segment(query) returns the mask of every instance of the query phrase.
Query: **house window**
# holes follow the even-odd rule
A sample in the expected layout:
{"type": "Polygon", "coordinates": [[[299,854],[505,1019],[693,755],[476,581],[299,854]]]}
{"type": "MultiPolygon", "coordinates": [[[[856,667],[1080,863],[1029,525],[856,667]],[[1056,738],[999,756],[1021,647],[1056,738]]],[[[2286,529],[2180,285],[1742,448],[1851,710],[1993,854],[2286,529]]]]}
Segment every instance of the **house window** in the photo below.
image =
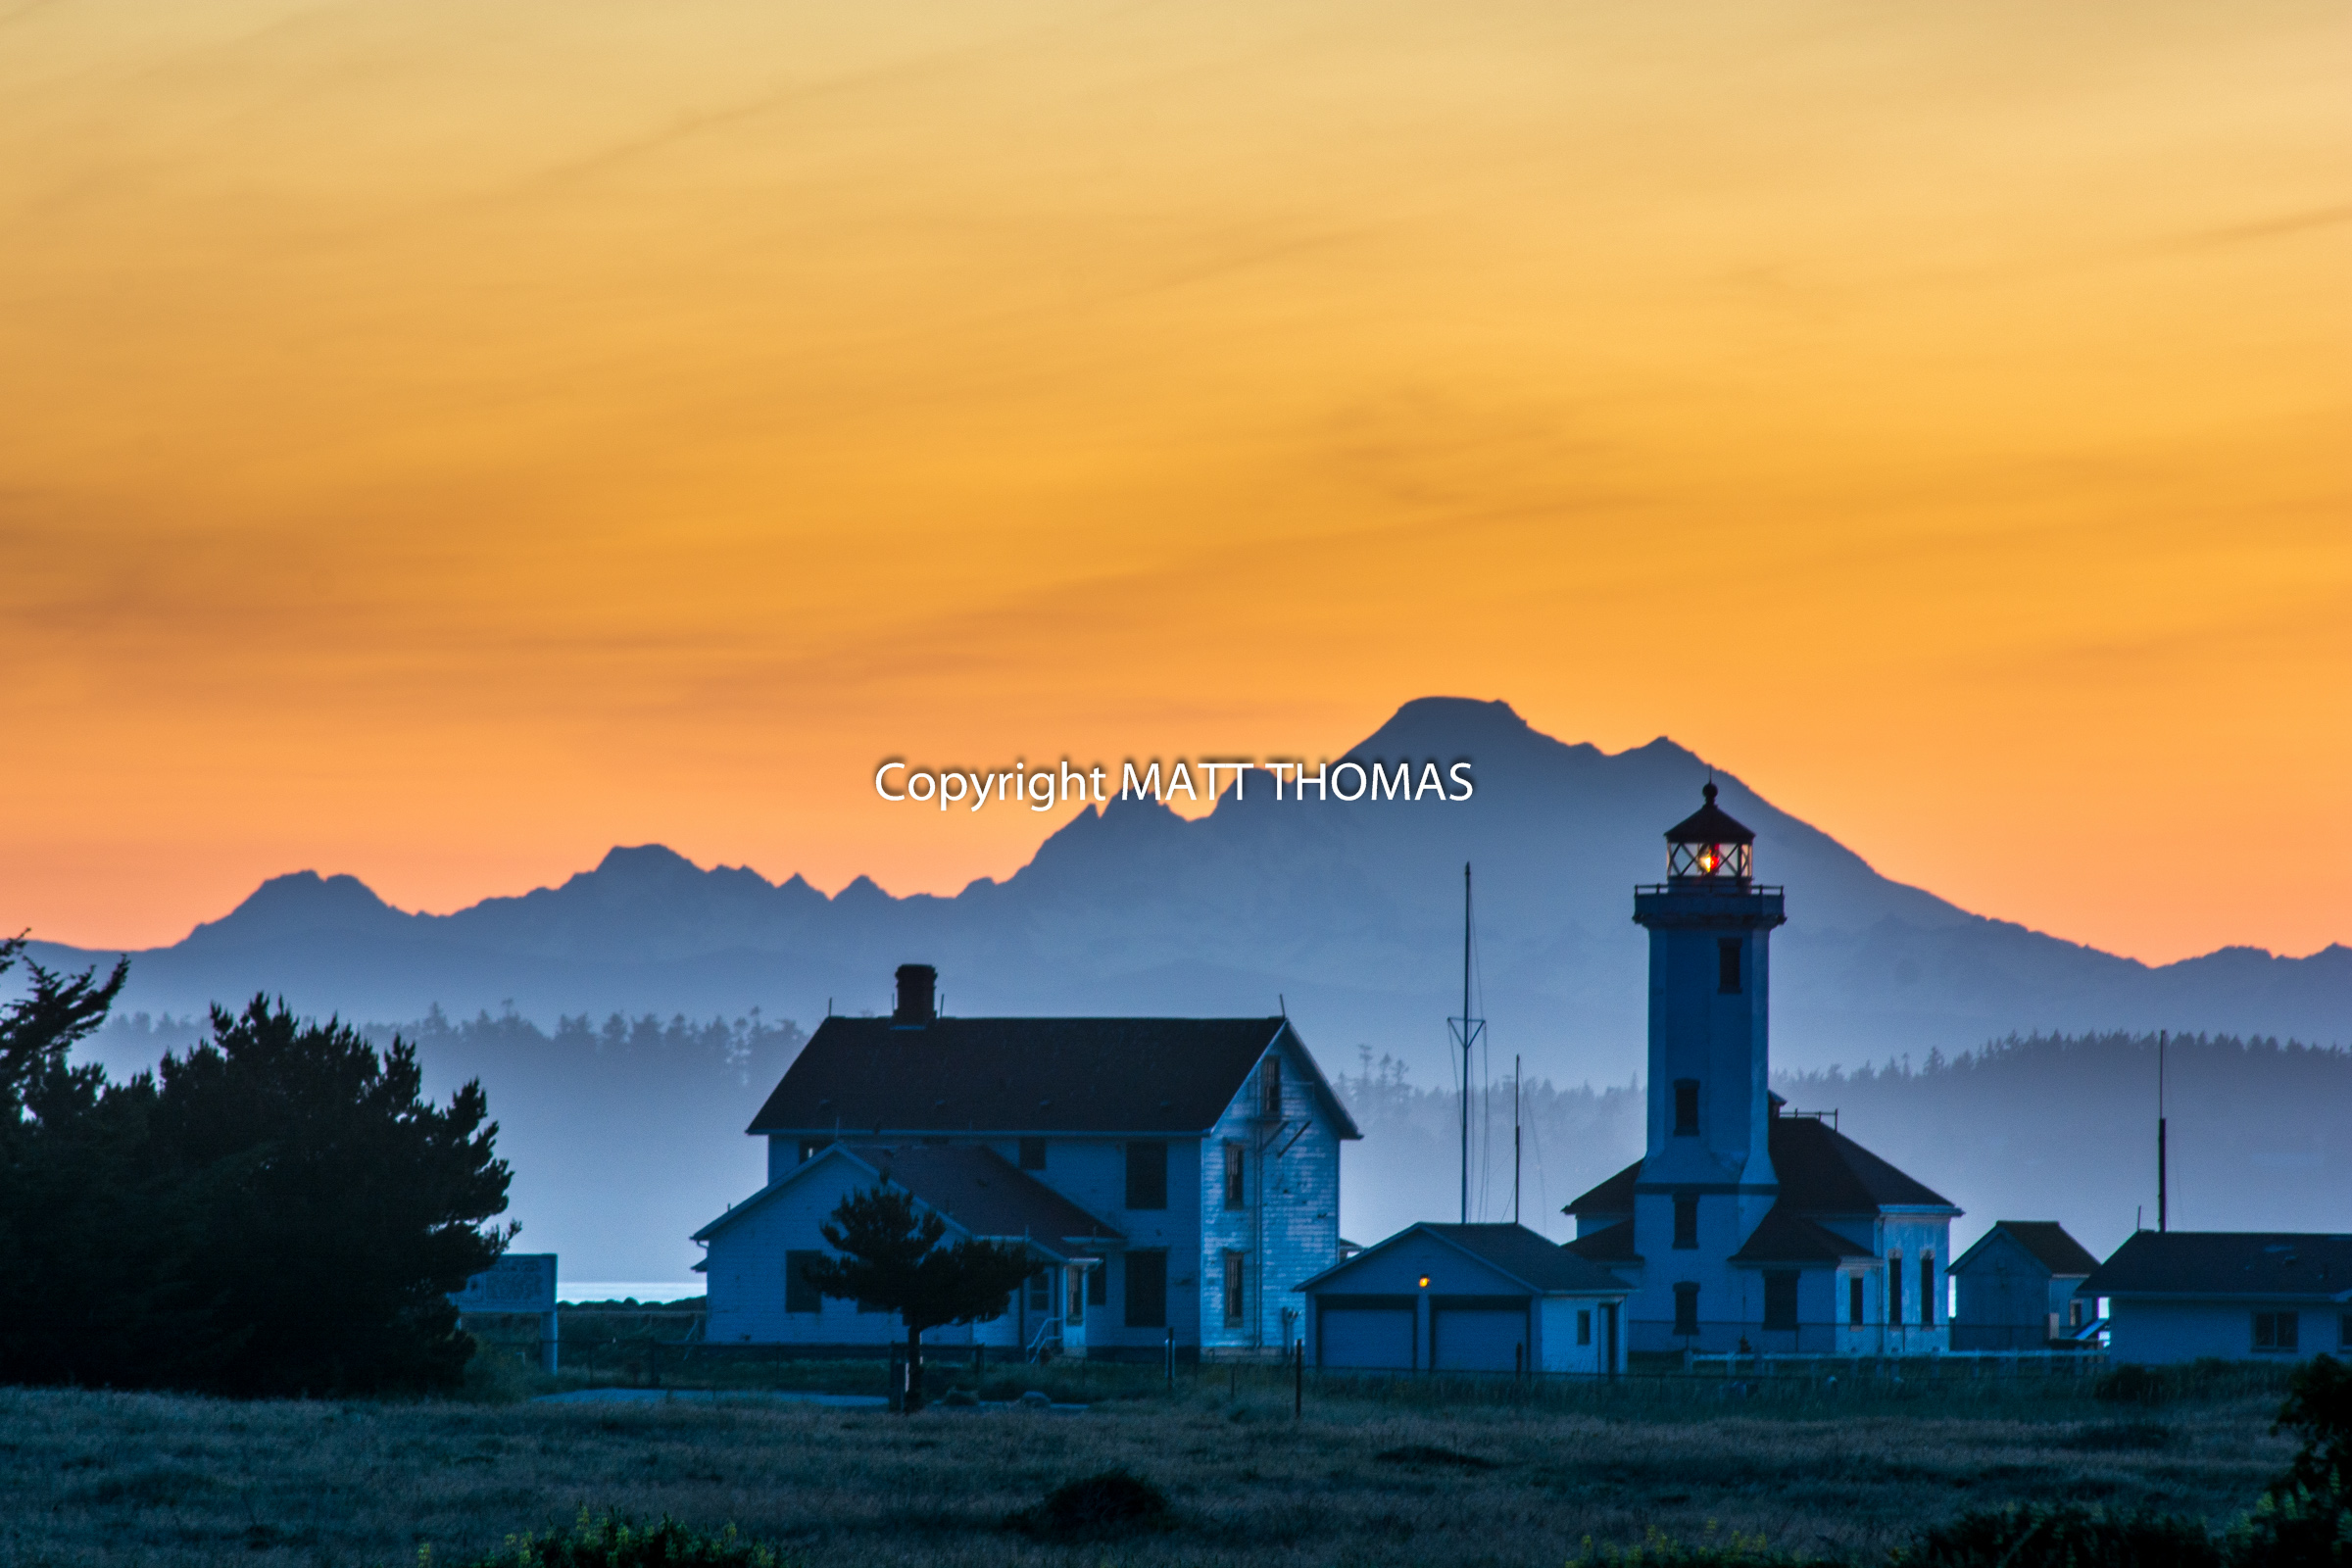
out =
{"type": "Polygon", "coordinates": [[[2253,1349],[2293,1351],[2298,1349],[2299,1328],[2298,1314],[2293,1311],[2253,1313],[2253,1349]]]}
{"type": "Polygon", "coordinates": [[[1096,1273],[1100,1270],[1064,1270],[1067,1276],[1066,1287],[1066,1319],[1071,1326],[1082,1326],[1085,1320],[1086,1289],[1081,1283],[1079,1275],[1096,1273]]]}
{"type": "Polygon", "coordinates": [[[1695,1336],[1698,1331],[1697,1305],[1699,1287],[1696,1282],[1677,1282],[1674,1287],[1675,1315],[1673,1333],[1679,1336],[1695,1336]]]}
{"type": "Polygon", "coordinates": [[[1052,1312],[1052,1291],[1049,1271],[1042,1270],[1030,1276],[1027,1283],[1028,1308],[1032,1313],[1044,1315],[1052,1312]]]}
{"type": "Polygon", "coordinates": [[[1086,1270],[1086,1303],[1090,1306],[1102,1306],[1106,1304],[1107,1295],[1107,1263],[1103,1262],[1086,1270]]]}
{"type": "Polygon", "coordinates": [[[1132,1250],[1125,1254],[1124,1322],[1127,1328],[1163,1328],[1167,1326],[1167,1253],[1164,1250],[1132,1250]]]}
{"type": "Polygon", "coordinates": [[[1581,1347],[1589,1347],[1592,1343],[1592,1313],[1590,1309],[1580,1309],[1577,1313],[1577,1345],[1581,1347]]]}
{"type": "Polygon", "coordinates": [[[2339,1321],[2339,1348],[2348,1350],[2352,1350],[2352,1313],[2342,1315],[2339,1321]]]}
{"type": "Polygon", "coordinates": [[[1859,1273],[1848,1277],[1848,1302],[1849,1322],[1851,1326],[1859,1327],[1865,1325],[1865,1277],[1859,1273]]]}
{"type": "Polygon", "coordinates": [[[1041,1137],[1024,1137],[1019,1140],[1018,1151],[1018,1168],[1027,1171],[1041,1171],[1047,1168],[1047,1140],[1041,1137]]]}
{"type": "Polygon", "coordinates": [[[1922,1327],[1934,1327],[1936,1323],[1936,1279],[1934,1255],[1923,1251],[1919,1258],[1920,1288],[1920,1322],[1922,1327]]]}
{"type": "Polygon", "coordinates": [[[1238,1140],[1228,1140],[1223,1145],[1223,1207],[1229,1210],[1245,1209],[1248,1205],[1246,1183],[1246,1145],[1238,1140]]]}
{"type": "Polygon", "coordinates": [[[816,1138],[804,1138],[799,1141],[799,1161],[805,1163],[827,1146],[827,1140],[816,1138]]]}
{"type": "Polygon", "coordinates": [[[1719,994],[1736,995],[1742,991],[1742,964],[1741,956],[1742,942],[1739,939],[1718,939],[1718,954],[1719,967],[1718,986],[1719,994]]]}
{"type": "Polygon", "coordinates": [[[1798,1272],[1793,1270],[1766,1270],[1763,1275],[1764,1308],[1762,1327],[1768,1330],[1795,1330],[1798,1323],[1798,1272]]]}
{"type": "Polygon", "coordinates": [[[2070,1328],[2079,1329],[2082,1323],[2083,1304],[2079,1298],[2069,1299],[2067,1321],[2070,1328]]]}
{"type": "Polygon", "coordinates": [[[1261,1116],[1279,1119],[1283,1114],[1282,1072],[1280,1058],[1270,1056],[1261,1064],[1259,1084],[1261,1116]]]}
{"type": "Polygon", "coordinates": [[[1222,1253],[1224,1318],[1227,1324],[1240,1324],[1246,1315],[1247,1251],[1226,1249],[1222,1253]]]}
{"type": "Polygon", "coordinates": [[[821,1312],[823,1298],[817,1287],[806,1277],[806,1265],[823,1260],[828,1254],[819,1250],[788,1250],[785,1255],[785,1311],[793,1314],[821,1312]]]}
{"type": "Polygon", "coordinates": [[[1674,1134],[1680,1136],[1695,1136],[1699,1130],[1699,1085],[1696,1079],[1681,1079],[1674,1082],[1674,1134]]]}
{"type": "Polygon", "coordinates": [[[1167,1206],[1167,1144],[1159,1141],[1140,1141],[1126,1144],[1126,1182],[1125,1206],[1130,1209],[1164,1210],[1167,1206]]]}
{"type": "Polygon", "coordinates": [[[1901,1325],[1903,1304],[1902,1256],[1899,1252],[1892,1252],[1888,1254],[1886,1269],[1886,1287],[1887,1291],[1886,1319],[1888,1324],[1897,1326],[1901,1325]]]}
{"type": "Polygon", "coordinates": [[[1694,1195],[1676,1195],[1673,1200],[1674,1207],[1674,1222],[1672,1247],[1676,1249],[1694,1249],[1698,1246],[1697,1231],[1698,1198],[1694,1195]]]}

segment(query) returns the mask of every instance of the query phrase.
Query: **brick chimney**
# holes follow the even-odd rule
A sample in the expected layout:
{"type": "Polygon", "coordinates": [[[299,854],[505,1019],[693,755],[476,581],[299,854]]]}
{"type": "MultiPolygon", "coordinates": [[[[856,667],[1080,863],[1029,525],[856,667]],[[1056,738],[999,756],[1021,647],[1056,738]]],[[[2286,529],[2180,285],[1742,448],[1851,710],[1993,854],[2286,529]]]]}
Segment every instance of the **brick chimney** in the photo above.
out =
{"type": "Polygon", "coordinates": [[[921,1027],[936,1019],[935,999],[936,969],[930,964],[909,963],[899,966],[896,972],[896,1003],[892,1020],[895,1027],[921,1027]]]}

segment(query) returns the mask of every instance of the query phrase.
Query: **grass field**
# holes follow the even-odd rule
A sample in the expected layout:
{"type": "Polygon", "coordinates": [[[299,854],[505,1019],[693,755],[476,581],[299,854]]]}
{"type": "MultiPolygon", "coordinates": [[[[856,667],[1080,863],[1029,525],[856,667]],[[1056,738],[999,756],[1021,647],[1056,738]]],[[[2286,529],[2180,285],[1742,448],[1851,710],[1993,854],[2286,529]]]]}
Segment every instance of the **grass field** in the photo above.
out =
{"type": "Polygon", "coordinates": [[[2263,1378],[2225,1379],[2154,1409],[2101,1404],[2081,1385],[1918,1383],[1832,1395],[1813,1387],[1636,1386],[1613,1396],[1402,1386],[1319,1389],[1294,1421],[1288,1380],[1206,1371],[1168,1394],[1150,1376],[1094,1371],[1087,1387],[1101,1401],[1082,1415],[937,1408],[911,1418],[740,1400],[612,1405],[516,1403],[492,1381],[473,1399],[418,1402],[232,1401],[72,1391],[0,1391],[0,1559],[13,1564],[416,1564],[420,1545],[441,1565],[498,1548],[506,1537],[568,1522],[582,1507],[739,1528],[789,1548],[814,1568],[873,1564],[1551,1564],[1575,1555],[1584,1542],[1637,1543],[1654,1526],[1689,1543],[1733,1530],[1791,1549],[1871,1557],[1920,1528],[1969,1508],[2029,1499],[2082,1499],[2229,1520],[2249,1504],[2292,1448],[2268,1429],[2279,1396],[2263,1378]],[[1054,1547],[1005,1531],[1002,1521],[1062,1481],[1119,1465],[1159,1484],[1177,1503],[1173,1530],[1106,1544],[1054,1547]]]}

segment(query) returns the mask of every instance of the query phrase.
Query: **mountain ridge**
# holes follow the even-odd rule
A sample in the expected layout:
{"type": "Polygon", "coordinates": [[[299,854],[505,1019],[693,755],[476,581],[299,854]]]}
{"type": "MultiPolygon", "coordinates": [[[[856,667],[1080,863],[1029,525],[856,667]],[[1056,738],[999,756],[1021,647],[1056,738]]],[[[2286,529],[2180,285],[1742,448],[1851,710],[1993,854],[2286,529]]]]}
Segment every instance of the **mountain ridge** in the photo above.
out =
{"type": "MultiPolygon", "coordinates": [[[[883,1007],[897,961],[933,960],[959,1011],[1259,1013],[1281,993],[1323,1050],[1367,1044],[1427,1069],[1445,1062],[1441,1020],[1459,999],[1461,863],[1477,863],[1481,972],[1494,1028],[1540,1071],[1612,1081],[1639,1063],[1645,998],[1642,938],[1629,919],[1631,886],[1661,874],[1663,833],[1712,776],[1727,808],[1758,832],[1758,876],[1789,887],[1791,924],[1775,936],[1775,1059],[1799,1069],[1970,1046],[2021,1030],[2165,1027],[2340,1041],[2352,1036],[2352,949],[2337,945],[2299,959],[2240,946],[2155,966],[1968,910],[1879,873],[1861,857],[1666,737],[1614,754],[1542,735],[1502,702],[1429,697],[1408,702],[1346,757],[1472,761],[1478,792],[1468,803],[1277,801],[1263,771],[1194,819],[1148,801],[1116,800],[1066,821],[1009,877],[976,879],[956,894],[893,896],[862,875],[829,897],[797,874],[775,883],[745,866],[703,867],[660,844],[618,846],[564,882],[435,915],[398,910],[349,874],[272,876],[229,913],[169,946],[134,954],[128,1004],[172,1012],[270,989],[308,1010],[386,1020],[512,1004],[538,1017],[592,1010],[814,1016],[816,1003],[883,1007]]],[[[94,962],[111,955],[39,945],[43,962],[94,962]]]]}

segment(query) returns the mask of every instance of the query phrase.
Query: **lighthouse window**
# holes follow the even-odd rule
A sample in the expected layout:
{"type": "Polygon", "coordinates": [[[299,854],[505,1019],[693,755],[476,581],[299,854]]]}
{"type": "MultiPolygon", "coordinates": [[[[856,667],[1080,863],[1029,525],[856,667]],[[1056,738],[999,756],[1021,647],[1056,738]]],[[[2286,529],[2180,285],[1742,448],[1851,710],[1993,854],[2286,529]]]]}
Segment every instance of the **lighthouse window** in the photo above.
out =
{"type": "Polygon", "coordinates": [[[1695,1136],[1698,1132],[1699,1083],[1693,1079],[1681,1079],[1674,1082],[1674,1133],[1679,1136],[1695,1136]]]}
{"type": "Polygon", "coordinates": [[[1679,1336],[1695,1336],[1698,1331],[1697,1302],[1699,1288],[1696,1282],[1677,1282],[1674,1287],[1674,1327],[1672,1332],[1679,1336]]]}
{"type": "Polygon", "coordinates": [[[1742,992],[1741,941],[1736,939],[1718,939],[1719,978],[1719,994],[1734,995],[1742,992]]]}
{"type": "Polygon", "coordinates": [[[1676,1249],[1694,1249],[1698,1246],[1697,1233],[1697,1219],[1698,1200],[1695,1195],[1677,1195],[1674,1199],[1674,1225],[1672,1246],[1676,1249]]]}

